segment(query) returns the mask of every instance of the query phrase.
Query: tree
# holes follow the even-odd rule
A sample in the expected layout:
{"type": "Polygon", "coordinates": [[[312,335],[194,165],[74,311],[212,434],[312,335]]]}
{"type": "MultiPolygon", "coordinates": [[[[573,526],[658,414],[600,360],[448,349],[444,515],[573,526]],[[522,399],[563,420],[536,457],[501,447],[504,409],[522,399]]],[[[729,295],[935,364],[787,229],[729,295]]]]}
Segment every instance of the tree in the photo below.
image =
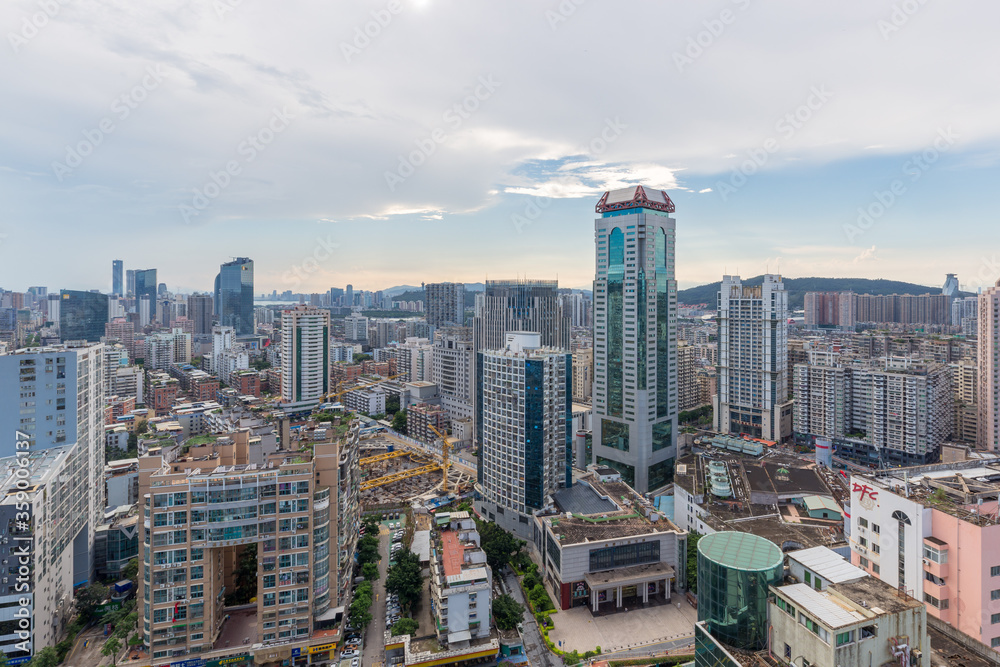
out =
{"type": "Polygon", "coordinates": [[[399,620],[390,628],[393,636],[409,635],[414,636],[419,628],[418,622],[414,619],[408,617],[404,617],[399,620]]]}
{"type": "Polygon", "coordinates": [[[510,562],[511,558],[523,548],[525,542],[516,538],[496,524],[491,522],[478,522],[478,525],[482,547],[487,556],[487,561],[496,575],[510,562]]]}
{"type": "Polygon", "coordinates": [[[118,653],[121,650],[122,646],[120,639],[116,635],[112,635],[105,643],[101,650],[101,655],[112,657],[112,664],[115,665],[118,653]]]}
{"type": "Polygon", "coordinates": [[[257,594],[258,570],[256,545],[251,545],[243,549],[234,571],[234,590],[225,595],[225,601],[227,606],[246,604],[257,594]]]}
{"type": "Polygon", "coordinates": [[[139,565],[137,558],[133,558],[125,566],[122,571],[123,578],[133,581],[133,584],[137,583],[137,578],[139,565]]]}
{"type": "Polygon", "coordinates": [[[691,593],[696,594],[698,582],[697,581],[698,576],[697,567],[697,544],[702,535],[695,531],[690,531],[687,540],[687,556],[686,561],[687,583],[689,589],[691,593]]]}
{"type": "Polygon", "coordinates": [[[494,599],[492,605],[493,614],[497,627],[501,630],[514,630],[522,620],[525,608],[507,593],[494,599]]]}
{"type": "Polygon", "coordinates": [[[29,663],[27,663],[28,667],[57,667],[59,661],[58,652],[54,646],[46,646],[36,653],[29,663]]]}
{"type": "Polygon", "coordinates": [[[387,414],[392,415],[398,412],[400,408],[400,400],[398,395],[391,396],[387,396],[385,400],[386,412],[387,414]]]}
{"type": "Polygon", "coordinates": [[[85,619],[90,620],[96,615],[97,607],[103,603],[108,597],[109,593],[109,588],[99,583],[93,583],[88,586],[77,593],[77,608],[80,615],[85,619]]]}
{"type": "Polygon", "coordinates": [[[138,616],[136,611],[132,611],[116,623],[113,635],[122,640],[126,639],[130,631],[134,631],[137,627],[138,616]]]}
{"type": "Polygon", "coordinates": [[[389,569],[386,580],[386,590],[390,593],[395,593],[399,598],[401,608],[412,609],[413,605],[421,599],[423,580],[418,556],[404,546],[397,555],[395,564],[389,569]]]}
{"type": "Polygon", "coordinates": [[[358,557],[358,562],[363,568],[365,564],[377,562],[379,557],[378,548],[378,540],[373,531],[366,529],[366,534],[359,540],[357,549],[358,557]]]}
{"type": "Polygon", "coordinates": [[[377,563],[373,562],[368,562],[363,565],[362,569],[362,573],[366,580],[373,581],[377,580],[379,577],[379,569],[377,563]]]}
{"type": "Polygon", "coordinates": [[[392,422],[392,429],[400,434],[407,435],[407,418],[405,409],[395,413],[392,422]]]}
{"type": "Polygon", "coordinates": [[[366,581],[361,583],[356,590],[352,603],[349,610],[349,617],[351,625],[357,628],[362,629],[366,627],[372,620],[370,609],[372,602],[372,586],[370,582],[366,581]]]}
{"type": "Polygon", "coordinates": [[[360,363],[364,361],[368,361],[373,359],[372,355],[364,353],[353,353],[353,361],[355,364],[360,363]]]}

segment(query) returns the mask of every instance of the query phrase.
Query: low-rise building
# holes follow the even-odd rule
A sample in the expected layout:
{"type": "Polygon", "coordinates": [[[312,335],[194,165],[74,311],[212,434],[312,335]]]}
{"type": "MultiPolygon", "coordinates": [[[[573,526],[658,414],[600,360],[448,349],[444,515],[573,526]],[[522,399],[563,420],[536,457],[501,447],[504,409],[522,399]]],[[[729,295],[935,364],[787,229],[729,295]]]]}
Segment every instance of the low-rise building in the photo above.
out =
{"type": "Polygon", "coordinates": [[[104,516],[104,521],[97,528],[95,534],[95,550],[94,559],[97,578],[102,580],[120,579],[129,561],[138,557],[139,535],[139,521],[138,508],[133,504],[114,507],[109,506],[104,516]]]}
{"type": "Polygon", "coordinates": [[[468,648],[472,642],[489,638],[491,634],[492,575],[485,553],[480,547],[480,538],[474,521],[466,511],[437,516],[438,528],[431,541],[431,578],[430,585],[434,618],[438,642],[449,648],[468,648]]]}
{"type": "Polygon", "coordinates": [[[628,605],[628,598],[645,603],[652,599],[670,600],[672,587],[676,584],[683,590],[687,533],[654,509],[648,501],[621,480],[621,475],[612,469],[598,468],[570,487],[559,490],[553,497],[557,512],[534,517],[533,547],[541,557],[545,584],[550,588],[557,605],[564,610],[579,605],[589,606],[594,613],[617,609],[628,605]]]}
{"type": "Polygon", "coordinates": [[[106,508],[112,508],[123,506],[132,506],[138,502],[138,458],[111,461],[107,462],[104,469],[104,481],[106,493],[106,508]]]}

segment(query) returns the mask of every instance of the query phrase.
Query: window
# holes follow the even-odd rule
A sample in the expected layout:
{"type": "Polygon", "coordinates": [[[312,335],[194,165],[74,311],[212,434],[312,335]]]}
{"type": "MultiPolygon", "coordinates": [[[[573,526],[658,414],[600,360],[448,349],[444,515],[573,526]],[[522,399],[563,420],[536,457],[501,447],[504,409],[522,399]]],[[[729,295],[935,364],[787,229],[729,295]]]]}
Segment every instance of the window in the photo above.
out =
{"type": "Polygon", "coordinates": [[[948,562],[948,550],[946,549],[942,550],[929,546],[925,544],[923,548],[923,557],[926,558],[935,563],[943,564],[948,562]]]}
{"type": "Polygon", "coordinates": [[[1000,566],[992,566],[990,570],[990,575],[991,577],[1000,576],[1000,566]]]}
{"type": "Polygon", "coordinates": [[[991,615],[991,624],[995,624],[1000,623],[1000,613],[995,613],[991,615]]]}
{"type": "MultiPolygon", "coordinates": [[[[938,609],[949,609],[949,600],[939,600],[927,593],[924,593],[924,601],[938,609]]],[[[1000,615],[995,614],[994,617],[1000,618],[1000,615]]]]}
{"type": "Polygon", "coordinates": [[[854,642],[854,630],[846,632],[838,633],[836,637],[836,646],[838,647],[854,642]]]}
{"type": "Polygon", "coordinates": [[[991,647],[994,648],[1000,648],[1000,637],[996,637],[996,638],[991,639],[991,647]]]}
{"type": "Polygon", "coordinates": [[[990,595],[990,599],[993,600],[1000,600],[1000,589],[995,590],[991,591],[990,595]]]}
{"type": "Polygon", "coordinates": [[[880,532],[880,526],[876,524],[872,524],[871,527],[872,532],[879,534],[880,532]]]}
{"type": "Polygon", "coordinates": [[[866,518],[860,517],[858,520],[859,526],[863,528],[868,528],[869,524],[868,520],[866,518]]]}

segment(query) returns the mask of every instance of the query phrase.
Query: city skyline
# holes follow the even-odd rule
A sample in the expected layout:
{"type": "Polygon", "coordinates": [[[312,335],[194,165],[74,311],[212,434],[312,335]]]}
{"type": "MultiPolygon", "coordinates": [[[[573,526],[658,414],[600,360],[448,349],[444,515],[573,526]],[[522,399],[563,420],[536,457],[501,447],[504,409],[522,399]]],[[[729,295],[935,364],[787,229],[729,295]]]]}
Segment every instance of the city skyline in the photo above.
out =
{"type": "MultiPolygon", "coordinates": [[[[89,15],[67,11],[10,51],[0,82],[7,94],[0,139],[5,149],[0,188],[9,214],[0,227],[0,257],[12,274],[77,289],[106,288],[86,284],[114,258],[139,266],[164,266],[157,241],[165,233],[199,235],[166,276],[172,288],[210,288],[220,245],[259,261],[257,283],[270,289],[315,292],[333,284],[395,285],[435,264],[450,268],[421,275],[425,281],[479,282],[487,275],[557,273],[563,286],[587,286],[592,270],[588,233],[592,199],[607,189],[639,182],[667,190],[690,224],[677,232],[679,286],[711,282],[726,273],[872,277],[886,275],[915,282],[972,265],[970,282],[993,255],[970,252],[961,234],[940,234],[943,218],[965,234],[988,234],[997,151],[996,94],[982,87],[970,62],[996,61],[986,28],[997,7],[920,6],[913,16],[857,3],[827,11],[787,4],[779,21],[741,0],[722,7],[642,5],[643,26],[616,21],[618,9],[596,5],[451,8],[438,1],[406,4],[396,14],[376,3],[298,11],[284,7],[187,8],[176,25],[173,7],[128,7],[120,22],[95,24],[89,15]],[[422,46],[461,39],[484,21],[497,27],[459,60],[422,46]],[[263,63],[250,50],[279,23],[294,27],[297,48],[273,50],[263,63]],[[62,238],[45,275],[27,250],[38,235],[62,238]],[[557,78],[539,66],[551,53],[568,53],[557,78]],[[641,106],[608,91],[639,88],[647,98],[641,106]],[[115,249],[95,242],[127,226],[129,233],[115,249]],[[525,37],[517,45],[502,37],[513,29],[525,37]],[[393,74],[413,85],[383,86],[393,74]],[[318,252],[316,267],[294,276],[318,252]],[[927,103],[928,79],[934,80],[934,101],[927,103]],[[81,250],[96,263],[77,261],[81,250]],[[928,51],[930,41],[949,48],[928,51]],[[663,83],[648,85],[654,71],[663,83]],[[609,45],[631,43],[627,52],[609,45]]],[[[36,6],[15,1],[0,8],[0,22],[16,27],[36,6]]]]}

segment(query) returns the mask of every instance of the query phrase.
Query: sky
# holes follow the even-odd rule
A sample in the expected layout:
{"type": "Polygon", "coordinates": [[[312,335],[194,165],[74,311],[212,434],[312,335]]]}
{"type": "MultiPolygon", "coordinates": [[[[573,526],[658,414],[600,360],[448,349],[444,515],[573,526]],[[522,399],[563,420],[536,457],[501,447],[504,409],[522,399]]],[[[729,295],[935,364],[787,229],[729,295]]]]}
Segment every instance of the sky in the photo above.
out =
{"type": "Polygon", "coordinates": [[[256,292],[318,292],[351,283],[359,290],[438,281],[479,282],[488,278],[558,278],[561,286],[589,288],[594,272],[594,207],[603,190],[637,183],[666,190],[677,206],[677,280],[681,288],[717,281],[724,274],[887,278],[937,286],[956,272],[965,290],[992,285],[1000,274],[1000,239],[995,200],[1000,152],[1000,43],[994,38],[1000,7],[996,2],[721,0],[715,2],[558,0],[389,0],[338,2],[239,0],[128,2],[121,0],[4,0],[0,10],[0,288],[110,289],[112,259],[123,259],[127,268],[154,268],[172,291],[209,290],[220,263],[241,255],[255,260],[256,292]]]}

